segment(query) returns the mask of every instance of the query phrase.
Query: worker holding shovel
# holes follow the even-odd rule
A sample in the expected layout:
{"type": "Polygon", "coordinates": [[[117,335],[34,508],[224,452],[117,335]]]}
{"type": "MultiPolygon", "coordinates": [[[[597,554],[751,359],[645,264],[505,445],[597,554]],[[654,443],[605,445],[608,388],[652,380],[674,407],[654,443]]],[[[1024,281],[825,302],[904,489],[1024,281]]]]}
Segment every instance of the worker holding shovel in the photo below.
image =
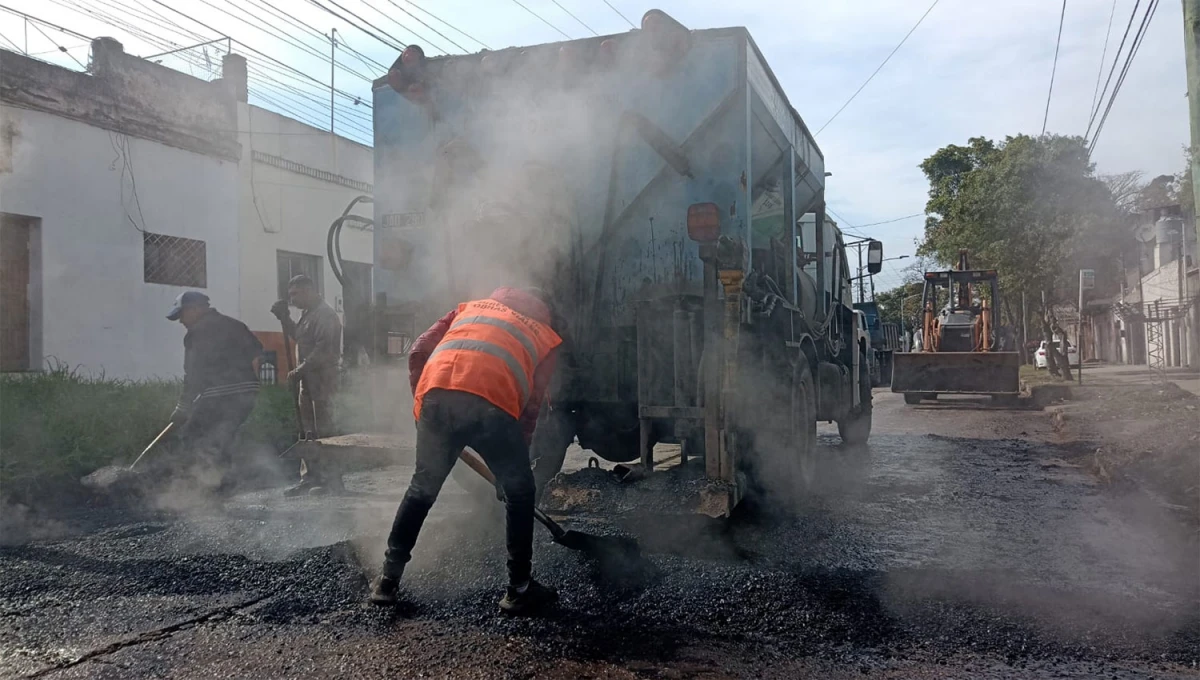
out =
{"type": "MultiPolygon", "coordinates": [[[[288,287],[288,300],[277,301],[270,310],[280,321],[285,334],[297,342],[298,363],[287,376],[288,382],[298,400],[300,425],[304,439],[333,436],[333,404],[338,385],[338,369],[341,351],[342,323],[333,308],[322,299],[312,278],[302,274],[291,278],[288,287]],[[289,303],[303,310],[300,319],[294,322],[290,316],[289,303]]],[[[327,491],[341,491],[341,476],[335,470],[321,469],[317,461],[303,460],[300,484],[286,491],[289,496],[327,491]]]]}
{"type": "Polygon", "coordinates": [[[197,463],[215,470],[223,467],[237,432],[253,410],[259,388],[257,365],[263,346],[246,325],[213,309],[207,296],[200,292],[188,291],[178,297],[166,318],[181,323],[187,330],[184,340],[185,351],[183,388],[172,417],[172,421],[197,463]]]}
{"type": "Polygon", "coordinates": [[[417,339],[410,350],[409,367],[417,423],[416,470],[394,520],[381,576],[373,583],[370,601],[384,606],[396,603],[399,581],[425,519],[464,446],[479,452],[503,493],[506,511],[509,586],[500,603],[501,610],[514,614],[531,613],[558,599],[557,591],[532,580],[532,549],[535,507],[535,484],[529,461],[529,446],[543,399],[554,370],[560,338],[553,328],[547,296],[538,289],[499,288],[487,299],[460,304],[417,339]]]}

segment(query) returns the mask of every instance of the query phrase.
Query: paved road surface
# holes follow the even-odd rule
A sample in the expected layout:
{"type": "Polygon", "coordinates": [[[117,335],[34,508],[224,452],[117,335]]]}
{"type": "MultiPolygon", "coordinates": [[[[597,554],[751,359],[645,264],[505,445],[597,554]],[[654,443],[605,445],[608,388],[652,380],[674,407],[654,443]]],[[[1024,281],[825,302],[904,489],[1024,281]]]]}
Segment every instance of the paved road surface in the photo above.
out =
{"type": "MultiPolygon", "coordinates": [[[[722,525],[628,517],[650,547],[657,574],[641,582],[613,582],[560,547],[538,544],[537,574],[563,589],[562,607],[545,620],[510,620],[496,613],[503,566],[496,512],[471,512],[465,494],[449,482],[408,573],[407,601],[396,613],[366,607],[362,563],[374,567],[408,470],[348,479],[355,496],[335,499],[284,499],[275,491],[242,495],[213,509],[179,489],[167,499],[175,510],[141,515],[93,511],[73,520],[71,534],[0,551],[0,677],[547,677],[551,678],[902,677],[1189,677],[1200,674],[1200,567],[1195,533],[1137,490],[1102,488],[1051,444],[1045,413],[990,410],[968,401],[906,407],[896,395],[877,391],[876,432],[867,451],[843,451],[833,430],[822,425],[822,485],[797,521],[748,516],[722,525]]],[[[602,531],[605,523],[575,516],[571,521],[602,531]]]]}

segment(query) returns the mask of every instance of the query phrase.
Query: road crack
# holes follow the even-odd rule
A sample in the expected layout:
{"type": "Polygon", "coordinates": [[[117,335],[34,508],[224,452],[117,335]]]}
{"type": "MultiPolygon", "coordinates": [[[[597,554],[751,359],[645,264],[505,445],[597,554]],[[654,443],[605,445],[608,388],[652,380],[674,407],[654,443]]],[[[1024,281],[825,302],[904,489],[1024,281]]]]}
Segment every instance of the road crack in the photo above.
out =
{"type": "Polygon", "coordinates": [[[172,637],[177,632],[212,621],[222,619],[270,598],[269,593],[234,604],[213,609],[198,615],[166,626],[136,634],[87,651],[71,661],[40,669],[24,676],[27,679],[40,678],[56,672],[77,666],[90,661],[99,660],[103,657],[127,648],[172,637]]]}

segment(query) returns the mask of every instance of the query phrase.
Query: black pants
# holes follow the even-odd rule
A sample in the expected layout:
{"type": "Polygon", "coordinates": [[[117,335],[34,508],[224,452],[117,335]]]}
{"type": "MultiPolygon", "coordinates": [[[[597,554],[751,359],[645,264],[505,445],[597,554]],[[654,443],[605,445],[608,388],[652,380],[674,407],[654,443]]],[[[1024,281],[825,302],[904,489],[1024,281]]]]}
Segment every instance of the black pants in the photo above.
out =
{"type": "Polygon", "coordinates": [[[182,444],[194,465],[226,467],[231,460],[231,448],[239,429],[249,416],[255,405],[257,393],[245,393],[232,395],[211,397],[198,400],[192,408],[192,412],[180,433],[182,444]]]}
{"type": "Polygon", "coordinates": [[[384,569],[385,576],[400,578],[425,520],[461,450],[468,446],[480,454],[496,478],[505,495],[509,580],[515,586],[530,580],[531,572],[535,485],[529,462],[529,452],[517,419],[476,395],[457,391],[433,390],[425,395],[417,428],[416,469],[409,487],[398,509],[389,537],[384,569]]]}

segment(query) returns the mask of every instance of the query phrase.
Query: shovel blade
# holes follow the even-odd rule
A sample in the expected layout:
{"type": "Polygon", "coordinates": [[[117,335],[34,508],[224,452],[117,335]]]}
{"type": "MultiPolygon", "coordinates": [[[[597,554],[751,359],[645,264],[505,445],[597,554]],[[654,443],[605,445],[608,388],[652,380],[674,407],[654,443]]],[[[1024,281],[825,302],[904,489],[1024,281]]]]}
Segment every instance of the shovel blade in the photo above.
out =
{"type": "Polygon", "coordinates": [[[89,488],[101,490],[107,489],[123,481],[134,478],[138,473],[125,467],[119,466],[108,466],[99,469],[89,474],[81,479],[81,484],[89,488]]]}

